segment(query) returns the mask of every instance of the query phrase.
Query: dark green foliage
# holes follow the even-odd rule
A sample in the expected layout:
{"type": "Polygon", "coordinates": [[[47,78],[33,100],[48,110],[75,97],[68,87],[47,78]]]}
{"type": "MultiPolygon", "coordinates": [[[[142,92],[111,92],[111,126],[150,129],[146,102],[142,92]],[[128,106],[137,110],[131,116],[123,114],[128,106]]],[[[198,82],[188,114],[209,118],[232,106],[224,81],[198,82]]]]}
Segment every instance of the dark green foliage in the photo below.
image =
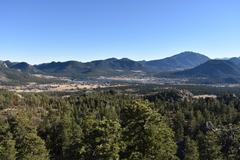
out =
{"type": "Polygon", "coordinates": [[[46,150],[44,141],[39,137],[38,138],[37,134],[34,132],[30,133],[26,133],[19,142],[18,148],[17,159],[22,160],[47,160],[48,158],[48,151],[46,150]]]}
{"type": "Polygon", "coordinates": [[[10,127],[8,123],[4,119],[0,119],[0,159],[5,160],[15,160],[16,158],[16,154],[17,152],[15,147],[16,143],[16,142],[13,138],[13,137],[10,131],[10,127]]]}
{"type": "Polygon", "coordinates": [[[221,160],[222,158],[221,148],[220,143],[218,137],[215,133],[211,131],[212,132],[208,132],[203,138],[204,139],[200,139],[199,143],[200,147],[200,154],[201,160],[217,160],[215,159],[221,160]]]}
{"type": "Polygon", "coordinates": [[[98,121],[96,121],[96,119],[92,117],[87,117],[84,122],[83,127],[87,129],[84,130],[84,136],[83,136],[81,152],[81,157],[84,159],[89,159],[110,160],[115,160],[119,159],[119,153],[124,150],[124,143],[122,140],[122,130],[120,125],[119,122],[105,119],[98,121]]]}
{"type": "Polygon", "coordinates": [[[187,91],[171,90],[164,90],[158,93],[149,94],[147,90],[141,92],[141,96],[126,94],[120,94],[114,90],[110,91],[105,91],[89,93],[73,93],[66,97],[64,93],[40,93],[18,94],[5,91],[0,91],[0,159],[13,160],[33,159],[38,160],[77,160],[92,159],[100,160],[107,159],[111,160],[124,159],[147,160],[151,159],[162,160],[168,159],[195,160],[199,160],[227,159],[232,160],[239,159],[240,137],[239,127],[240,117],[240,99],[238,95],[230,94],[225,95],[214,98],[197,99],[192,97],[187,91]]]}
{"type": "Polygon", "coordinates": [[[15,140],[14,140],[10,137],[6,137],[5,139],[1,140],[0,147],[0,159],[7,160],[15,160],[16,157],[15,140]]]}
{"type": "Polygon", "coordinates": [[[83,151],[83,145],[82,141],[83,139],[83,135],[82,130],[79,125],[75,125],[73,131],[72,130],[73,134],[72,132],[71,142],[67,148],[65,149],[65,153],[64,158],[66,159],[77,160],[81,157],[84,157],[82,156],[84,152],[83,151]]]}
{"type": "Polygon", "coordinates": [[[127,143],[126,151],[122,155],[123,158],[132,159],[172,159],[176,159],[175,155],[176,151],[176,145],[173,140],[173,133],[171,129],[167,125],[164,121],[160,114],[154,111],[150,108],[149,104],[145,102],[135,101],[122,109],[121,114],[121,122],[124,130],[123,135],[124,139],[127,143]]]}
{"type": "Polygon", "coordinates": [[[232,160],[239,159],[240,159],[240,130],[239,125],[234,125],[236,126],[228,126],[222,129],[222,131],[220,133],[220,141],[222,146],[221,150],[223,154],[224,159],[232,160]]]}
{"type": "Polygon", "coordinates": [[[192,140],[188,137],[186,137],[184,141],[184,160],[199,160],[199,151],[197,143],[193,140],[192,140]]]}
{"type": "Polygon", "coordinates": [[[27,116],[23,113],[16,114],[10,113],[13,115],[8,115],[1,120],[1,129],[0,150],[0,155],[1,159],[12,160],[12,159],[23,160],[48,160],[48,152],[45,146],[45,142],[38,136],[36,131],[34,127],[28,122],[30,122],[27,116]]]}

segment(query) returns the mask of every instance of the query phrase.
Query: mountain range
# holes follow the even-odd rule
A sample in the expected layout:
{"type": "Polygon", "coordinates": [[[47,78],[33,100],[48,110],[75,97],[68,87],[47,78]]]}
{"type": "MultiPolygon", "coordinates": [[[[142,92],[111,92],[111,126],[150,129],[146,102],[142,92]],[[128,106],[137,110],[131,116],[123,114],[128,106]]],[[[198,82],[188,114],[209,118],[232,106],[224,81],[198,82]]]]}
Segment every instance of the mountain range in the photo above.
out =
{"type": "Polygon", "coordinates": [[[161,72],[172,71],[183,70],[193,68],[197,66],[210,60],[207,56],[198,53],[190,52],[182,52],[182,53],[175,55],[171,57],[164,58],[164,59],[148,61],[144,63],[144,65],[148,71],[153,72],[161,72]]]}
{"type": "Polygon", "coordinates": [[[181,77],[188,78],[195,81],[205,83],[238,83],[240,79],[240,66],[238,65],[237,64],[239,60],[235,62],[236,61],[228,60],[210,60],[196,67],[182,71],[173,73],[174,77],[181,77]]]}
{"type": "Polygon", "coordinates": [[[191,52],[186,51],[176,55],[162,59],[157,60],[145,61],[136,61],[125,58],[120,59],[112,58],[104,60],[98,60],[84,63],[82,62],[76,61],[56,62],[46,63],[35,65],[31,65],[25,62],[20,62],[0,61],[0,82],[13,81],[17,82],[19,81],[23,82],[36,81],[40,79],[32,75],[38,74],[55,76],[68,77],[72,79],[95,78],[101,76],[127,76],[138,75],[153,76],[171,78],[187,78],[191,81],[195,83],[236,83],[240,82],[240,58],[236,57],[222,60],[216,59],[211,59],[208,57],[199,53],[191,52]]]}

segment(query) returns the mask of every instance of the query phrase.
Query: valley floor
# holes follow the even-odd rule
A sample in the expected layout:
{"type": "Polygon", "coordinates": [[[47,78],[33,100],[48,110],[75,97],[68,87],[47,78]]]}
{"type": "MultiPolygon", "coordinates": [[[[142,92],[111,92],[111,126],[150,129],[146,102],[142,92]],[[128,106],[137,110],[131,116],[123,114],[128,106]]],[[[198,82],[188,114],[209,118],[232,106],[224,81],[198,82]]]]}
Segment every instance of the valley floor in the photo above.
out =
{"type": "Polygon", "coordinates": [[[90,90],[100,88],[107,88],[123,86],[122,84],[118,84],[100,83],[86,83],[88,82],[80,83],[74,83],[67,82],[63,83],[59,83],[41,84],[31,83],[26,85],[8,86],[0,86],[0,89],[3,89],[15,92],[36,92],[34,93],[43,92],[75,92],[81,90],[90,90]]]}

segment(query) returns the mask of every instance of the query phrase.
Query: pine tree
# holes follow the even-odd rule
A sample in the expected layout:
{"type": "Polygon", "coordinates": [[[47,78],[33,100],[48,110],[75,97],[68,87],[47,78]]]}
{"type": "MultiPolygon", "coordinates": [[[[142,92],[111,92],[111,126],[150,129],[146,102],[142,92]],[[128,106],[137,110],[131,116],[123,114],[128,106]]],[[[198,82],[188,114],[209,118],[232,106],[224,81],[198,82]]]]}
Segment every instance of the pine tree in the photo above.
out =
{"type": "Polygon", "coordinates": [[[81,150],[81,158],[86,159],[107,160],[118,160],[120,151],[122,151],[124,147],[124,144],[121,139],[122,134],[122,130],[120,125],[118,121],[108,120],[104,118],[103,120],[99,120],[95,119],[92,115],[91,117],[88,116],[84,121],[83,131],[84,135],[83,140],[82,142],[83,146],[81,150]]]}
{"type": "Polygon", "coordinates": [[[235,125],[237,126],[229,126],[225,128],[221,131],[220,138],[221,143],[222,147],[221,150],[225,159],[231,160],[240,159],[240,134],[239,125],[235,125]]]}
{"type": "Polygon", "coordinates": [[[121,122],[124,129],[123,135],[125,141],[127,145],[126,152],[122,153],[122,158],[131,159],[150,159],[148,160],[154,159],[163,160],[167,159],[169,160],[176,159],[176,145],[173,139],[174,136],[172,131],[167,125],[162,118],[160,114],[152,110],[148,103],[140,101],[135,101],[122,109],[121,114],[121,122]]]}
{"type": "Polygon", "coordinates": [[[0,159],[3,160],[15,160],[16,156],[16,151],[15,146],[16,142],[13,138],[12,133],[10,131],[10,127],[8,122],[1,117],[0,118],[0,159]]]}
{"type": "Polygon", "coordinates": [[[188,137],[186,137],[184,141],[185,141],[184,157],[184,160],[199,160],[199,152],[197,143],[193,140],[192,140],[188,137]]]}
{"type": "Polygon", "coordinates": [[[181,112],[179,110],[176,114],[175,118],[173,122],[173,126],[175,133],[175,137],[176,141],[182,141],[184,137],[184,125],[185,121],[184,114],[181,112]]]}
{"type": "Polygon", "coordinates": [[[43,140],[38,136],[37,135],[35,132],[30,132],[32,133],[28,133],[22,137],[24,138],[18,143],[20,143],[18,147],[17,159],[20,160],[47,160],[49,159],[48,154],[48,152],[45,146],[45,144],[43,140]]]}
{"type": "Polygon", "coordinates": [[[79,160],[83,152],[83,145],[82,141],[83,135],[82,130],[79,125],[75,124],[74,127],[71,139],[71,143],[65,151],[64,158],[67,159],[75,160],[79,160]]]}
{"type": "Polygon", "coordinates": [[[200,140],[200,154],[201,160],[220,160],[222,159],[221,146],[219,142],[219,140],[216,134],[217,133],[215,133],[211,131],[209,131],[205,136],[201,142],[200,140]]]}
{"type": "Polygon", "coordinates": [[[16,153],[17,153],[15,148],[15,144],[16,144],[15,140],[12,139],[12,135],[10,133],[9,135],[5,135],[5,137],[4,138],[0,140],[0,159],[3,160],[15,160],[16,158],[16,153]]]}

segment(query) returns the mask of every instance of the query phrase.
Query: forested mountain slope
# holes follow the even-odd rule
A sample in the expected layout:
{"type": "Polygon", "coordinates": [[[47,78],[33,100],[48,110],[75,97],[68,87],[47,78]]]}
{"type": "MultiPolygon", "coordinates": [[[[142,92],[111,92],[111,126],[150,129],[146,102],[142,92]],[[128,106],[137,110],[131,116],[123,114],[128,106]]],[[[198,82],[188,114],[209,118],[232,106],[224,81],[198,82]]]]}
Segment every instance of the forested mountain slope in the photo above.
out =
{"type": "Polygon", "coordinates": [[[190,95],[182,97],[182,92],[171,91],[164,90],[157,93],[144,95],[140,97],[131,95],[122,94],[118,94],[112,91],[90,93],[86,94],[82,93],[65,96],[50,94],[18,94],[0,90],[0,159],[16,159],[23,160],[27,159],[46,160],[50,159],[55,160],[94,159],[98,160],[103,159],[133,159],[138,160],[147,159],[151,160],[198,159],[202,160],[211,159],[239,159],[240,138],[239,125],[240,110],[239,106],[240,98],[235,95],[227,95],[217,98],[195,99],[190,95]]]}

